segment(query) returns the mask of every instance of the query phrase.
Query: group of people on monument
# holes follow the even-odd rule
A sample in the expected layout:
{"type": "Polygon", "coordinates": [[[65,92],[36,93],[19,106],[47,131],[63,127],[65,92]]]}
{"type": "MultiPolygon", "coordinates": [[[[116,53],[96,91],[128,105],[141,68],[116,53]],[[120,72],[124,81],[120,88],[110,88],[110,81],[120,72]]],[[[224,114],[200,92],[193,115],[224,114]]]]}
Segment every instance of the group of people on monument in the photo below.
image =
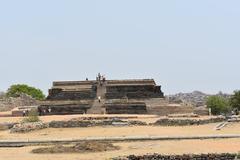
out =
{"type": "Polygon", "coordinates": [[[100,85],[102,86],[103,83],[105,83],[106,79],[104,75],[101,75],[99,72],[96,78],[96,81],[99,82],[100,85]]]}

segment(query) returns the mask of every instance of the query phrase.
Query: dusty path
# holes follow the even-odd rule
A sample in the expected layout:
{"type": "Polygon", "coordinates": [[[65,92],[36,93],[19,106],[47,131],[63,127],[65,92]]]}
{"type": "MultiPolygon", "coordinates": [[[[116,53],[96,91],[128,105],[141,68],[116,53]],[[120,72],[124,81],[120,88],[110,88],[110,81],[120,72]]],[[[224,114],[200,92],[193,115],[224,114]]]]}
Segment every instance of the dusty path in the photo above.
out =
{"type": "Polygon", "coordinates": [[[8,160],[40,160],[38,159],[50,160],[95,160],[97,156],[97,160],[105,160],[114,157],[127,155],[134,154],[141,155],[149,153],[172,154],[197,153],[195,154],[202,153],[237,153],[240,149],[240,139],[221,139],[217,140],[195,140],[173,141],[152,141],[136,142],[132,142],[114,143],[114,145],[120,146],[121,150],[116,151],[112,151],[92,153],[67,154],[35,154],[31,153],[31,149],[38,148],[41,146],[33,146],[18,148],[0,148],[1,159],[8,160]]]}
{"type": "Polygon", "coordinates": [[[57,139],[39,140],[0,140],[0,147],[6,147],[21,146],[40,145],[60,144],[84,142],[89,141],[99,141],[106,142],[104,141],[117,142],[126,142],[131,141],[129,142],[141,141],[139,142],[148,141],[166,141],[185,140],[199,140],[218,139],[231,139],[236,138],[234,139],[240,138],[240,134],[233,134],[229,135],[208,135],[188,136],[134,136],[106,137],[88,137],[77,139],[57,139]]]}

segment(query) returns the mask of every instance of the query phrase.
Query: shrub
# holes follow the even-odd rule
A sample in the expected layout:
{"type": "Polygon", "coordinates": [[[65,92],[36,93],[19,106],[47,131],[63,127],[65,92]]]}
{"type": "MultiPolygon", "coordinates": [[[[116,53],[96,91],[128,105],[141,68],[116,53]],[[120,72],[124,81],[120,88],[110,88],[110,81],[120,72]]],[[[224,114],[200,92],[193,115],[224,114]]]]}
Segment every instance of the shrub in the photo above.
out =
{"type": "Polygon", "coordinates": [[[32,109],[28,112],[27,117],[26,116],[23,120],[23,122],[39,122],[40,121],[38,113],[36,109],[32,109]]]}
{"type": "Polygon", "coordinates": [[[229,104],[228,100],[222,97],[218,96],[211,96],[207,98],[207,107],[210,108],[211,108],[212,114],[217,115],[222,114],[220,113],[225,113],[230,112],[231,108],[229,105],[229,104]]]}
{"type": "Polygon", "coordinates": [[[6,95],[9,97],[18,97],[22,94],[26,94],[31,96],[31,97],[39,100],[43,100],[45,97],[45,96],[41,90],[24,84],[15,84],[17,85],[12,85],[7,91],[6,95]]]}

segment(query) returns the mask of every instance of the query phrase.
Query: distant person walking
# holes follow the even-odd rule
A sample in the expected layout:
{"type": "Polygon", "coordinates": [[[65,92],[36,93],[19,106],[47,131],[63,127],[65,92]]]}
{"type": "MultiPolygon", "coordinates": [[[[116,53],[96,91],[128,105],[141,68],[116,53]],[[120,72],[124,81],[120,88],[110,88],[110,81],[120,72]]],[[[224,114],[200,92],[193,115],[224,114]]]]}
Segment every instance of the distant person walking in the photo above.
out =
{"type": "Polygon", "coordinates": [[[98,101],[100,104],[101,100],[101,96],[98,96],[98,101]]]}
{"type": "Polygon", "coordinates": [[[23,110],[23,117],[27,116],[26,115],[26,110],[23,110]]]}

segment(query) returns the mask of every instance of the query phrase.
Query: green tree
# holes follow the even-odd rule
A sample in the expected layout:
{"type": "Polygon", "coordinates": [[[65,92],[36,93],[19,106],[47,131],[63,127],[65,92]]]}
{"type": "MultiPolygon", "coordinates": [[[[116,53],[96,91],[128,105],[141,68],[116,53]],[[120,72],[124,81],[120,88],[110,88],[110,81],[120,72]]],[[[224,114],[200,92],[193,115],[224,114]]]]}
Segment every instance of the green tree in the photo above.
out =
{"type": "Polygon", "coordinates": [[[14,85],[10,86],[10,87],[7,91],[6,95],[9,97],[18,97],[22,94],[26,94],[31,96],[31,97],[39,100],[43,100],[45,97],[45,96],[41,90],[34,87],[29,86],[25,84],[18,84],[14,85]]]}
{"type": "Polygon", "coordinates": [[[234,93],[231,97],[230,100],[230,104],[232,108],[238,108],[236,109],[240,110],[240,90],[236,90],[238,91],[234,91],[234,93]]]}
{"type": "Polygon", "coordinates": [[[222,113],[226,113],[230,111],[230,108],[228,100],[222,97],[218,96],[210,96],[209,98],[208,96],[207,103],[207,107],[210,108],[211,108],[212,114],[217,115],[218,115],[222,113]]]}

